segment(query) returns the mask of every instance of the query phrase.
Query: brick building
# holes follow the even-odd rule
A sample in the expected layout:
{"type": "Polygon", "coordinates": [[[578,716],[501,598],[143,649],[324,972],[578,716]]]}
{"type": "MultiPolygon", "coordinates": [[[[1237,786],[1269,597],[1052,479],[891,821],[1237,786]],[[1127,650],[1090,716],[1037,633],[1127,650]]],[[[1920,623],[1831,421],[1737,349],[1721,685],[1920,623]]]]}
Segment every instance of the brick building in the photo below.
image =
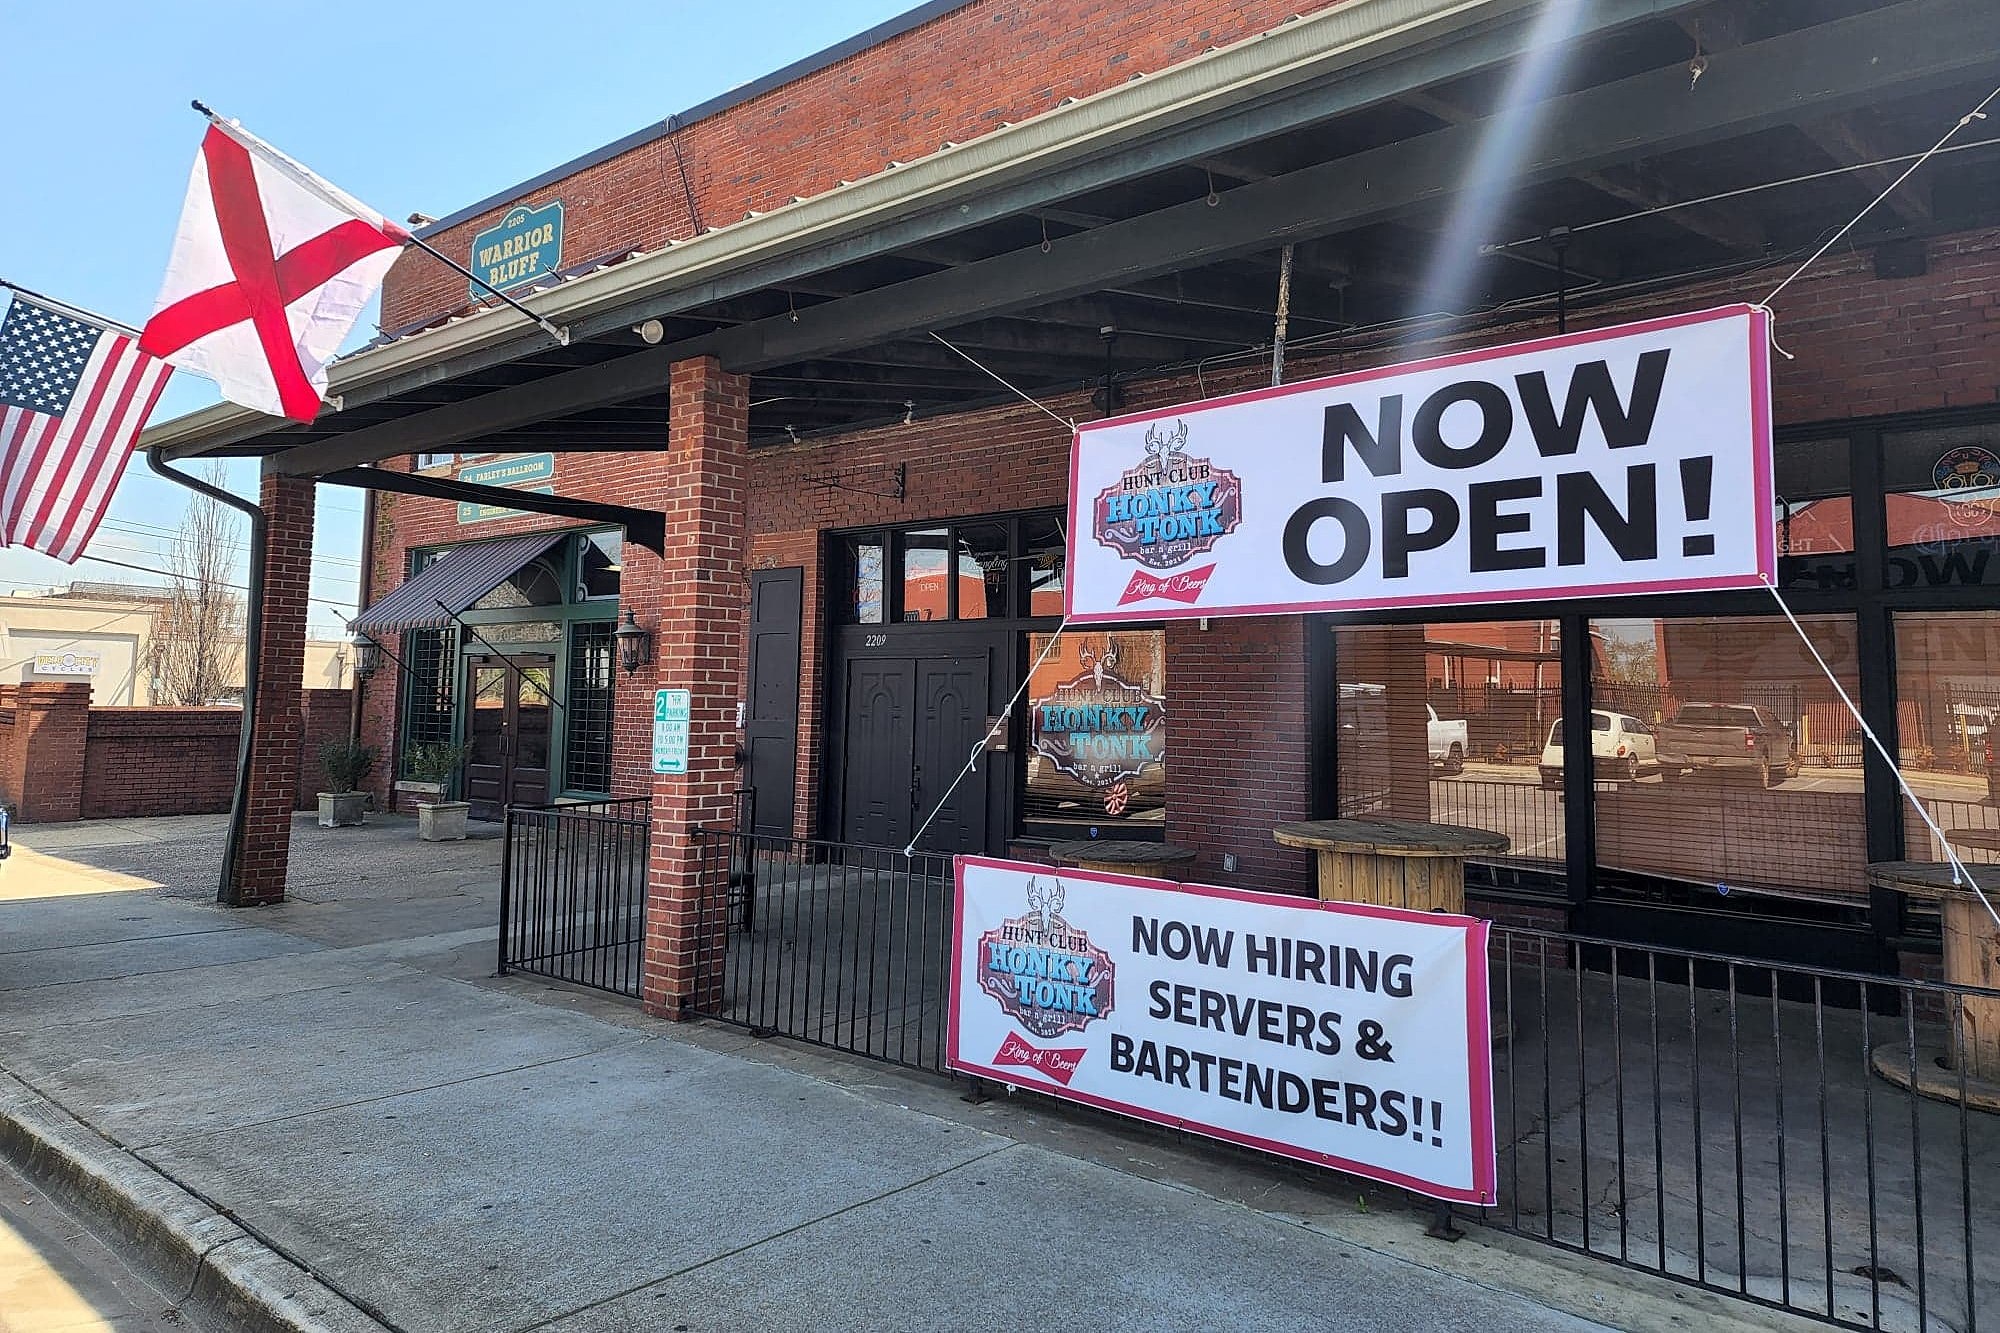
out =
{"type": "MultiPolygon", "coordinates": [[[[1072,421],[1192,401],[1269,382],[1281,252],[1290,257],[1288,380],[1760,298],[1987,92],[2000,18],[1983,0],[1534,4],[1393,0],[1288,4],[940,1],[428,226],[430,242],[491,269],[570,338],[563,346],[418,252],[400,259],[383,294],[384,339],[334,368],[344,410],[299,429],[226,405],[153,428],[144,441],[172,458],[227,451],[265,457],[267,664],[296,659],[303,604],[312,481],[370,488],[366,630],[387,652],[364,688],[363,736],[389,754],[426,740],[470,744],[463,791],[487,817],[509,804],[651,796],[647,1000],[670,1011],[692,990],[693,825],[726,822],[747,784],[761,832],[888,847],[953,851],[1032,851],[1055,837],[1166,837],[1199,849],[1198,878],[1289,891],[1311,883],[1304,857],[1272,843],[1274,822],[1377,810],[1505,831],[1512,850],[1472,868],[1482,909],[1593,930],[1893,971],[1932,925],[1862,882],[1866,861],[1934,852],[1811,657],[1764,594],[1691,595],[1360,617],[1267,617],[1057,633],[1072,421]],[[1652,740],[1689,703],[1761,708],[1786,734],[1767,787],[1690,782],[1652,740]],[[691,692],[687,773],[650,771],[655,690],[691,692]],[[1150,708],[1145,736],[1066,732],[1053,712],[1112,692],[1150,708]],[[1614,716],[1638,740],[1565,767],[1562,741],[1614,716]],[[619,627],[650,642],[648,659],[621,666],[619,627]],[[1429,734],[1465,723],[1458,754],[1429,734]]],[[[2000,150],[1940,155],[1782,293],[1775,378],[1782,582],[1812,639],[1945,826],[1992,826],[1986,736],[2000,702],[1994,467],[2000,467],[2000,150]]],[[[240,865],[252,898],[281,885],[283,830],[272,799],[240,865]]],[[[255,749],[275,792],[297,720],[273,714],[255,749]]]]}

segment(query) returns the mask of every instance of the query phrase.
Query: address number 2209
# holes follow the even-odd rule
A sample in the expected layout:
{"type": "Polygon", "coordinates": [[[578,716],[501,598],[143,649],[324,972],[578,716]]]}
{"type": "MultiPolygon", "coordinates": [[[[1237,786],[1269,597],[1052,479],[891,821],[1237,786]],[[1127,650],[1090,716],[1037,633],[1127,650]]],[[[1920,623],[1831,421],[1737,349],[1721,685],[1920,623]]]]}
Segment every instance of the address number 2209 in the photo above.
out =
{"type": "Polygon", "coordinates": [[[865,636],[865,647],[872,648],[884,646],[888,643],[888,636],[884,633],[871,633],[865,636]]]}

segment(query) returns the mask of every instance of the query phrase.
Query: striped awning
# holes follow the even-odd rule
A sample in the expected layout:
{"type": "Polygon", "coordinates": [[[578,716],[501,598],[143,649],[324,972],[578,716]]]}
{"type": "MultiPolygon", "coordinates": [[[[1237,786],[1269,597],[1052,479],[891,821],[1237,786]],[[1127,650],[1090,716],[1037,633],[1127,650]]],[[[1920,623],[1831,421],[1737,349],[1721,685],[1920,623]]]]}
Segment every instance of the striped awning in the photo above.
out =
{"type": "Polygon", "coordinates": [[[424,569],[362,612],[349,627],[375,637],[410,629],[445,627],[513,574],[569,536],[568,530],[538,533],[453,548],[442,553],[424,569]]]}

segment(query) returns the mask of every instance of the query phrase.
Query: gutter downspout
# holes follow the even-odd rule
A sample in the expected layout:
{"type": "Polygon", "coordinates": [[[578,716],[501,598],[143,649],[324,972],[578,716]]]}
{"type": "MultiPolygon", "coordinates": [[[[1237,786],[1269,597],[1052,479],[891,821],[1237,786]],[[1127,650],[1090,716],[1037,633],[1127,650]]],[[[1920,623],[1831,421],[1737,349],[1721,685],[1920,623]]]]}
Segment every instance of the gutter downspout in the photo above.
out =
{"type": "Polygon", "coordinates": [[[224,906],[241,906],[236,875],[247,823],[251,748],[256,719],[257,683],[261,637],[263,574],[266,546],[267,518],[262,508],[227,491],[167,466],[158,447],[147,449],[148,464],[155,473],[175,483],[245,514],[250,522],[249,564],[246,598],[243,710],[236,779],[233,789],[228,838],[225,845],[217,901],[224,906]]]}
{"type": "MultiPolygon", "coordinates": [[[[359,581],[357,596],[357,617],[369,607],[372,599],[373,551],[376,528],[376,508],[380,493],[370,490],[362,492],[364,498],[359,581]]],[[[365,681],[360,673],[358,656],[353,665],[354,673],[350,726],[350,738],[359,742],[365,696],[365,681]]]]}

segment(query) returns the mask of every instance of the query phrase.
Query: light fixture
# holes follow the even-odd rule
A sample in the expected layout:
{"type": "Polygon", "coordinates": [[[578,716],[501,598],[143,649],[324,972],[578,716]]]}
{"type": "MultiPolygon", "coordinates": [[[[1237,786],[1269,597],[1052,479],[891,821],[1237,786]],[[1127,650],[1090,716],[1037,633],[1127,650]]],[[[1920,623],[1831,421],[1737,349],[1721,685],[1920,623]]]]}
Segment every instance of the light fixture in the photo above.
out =
{"type": "Polygon", "coordinates": [[[355,630],[350,637],[350,645],[353,649],[355,674],[358,681],[365,681],[379,669],[382,651],[381,646],[364,631],[355,630]]]}
{"type": "Polygon", "coordinates": [[[619,664],[629,676],[652,659],[652,633],[637,625],[634,612],[628,608],[624,613],[624,618],[614,631],[619,664]]]}

